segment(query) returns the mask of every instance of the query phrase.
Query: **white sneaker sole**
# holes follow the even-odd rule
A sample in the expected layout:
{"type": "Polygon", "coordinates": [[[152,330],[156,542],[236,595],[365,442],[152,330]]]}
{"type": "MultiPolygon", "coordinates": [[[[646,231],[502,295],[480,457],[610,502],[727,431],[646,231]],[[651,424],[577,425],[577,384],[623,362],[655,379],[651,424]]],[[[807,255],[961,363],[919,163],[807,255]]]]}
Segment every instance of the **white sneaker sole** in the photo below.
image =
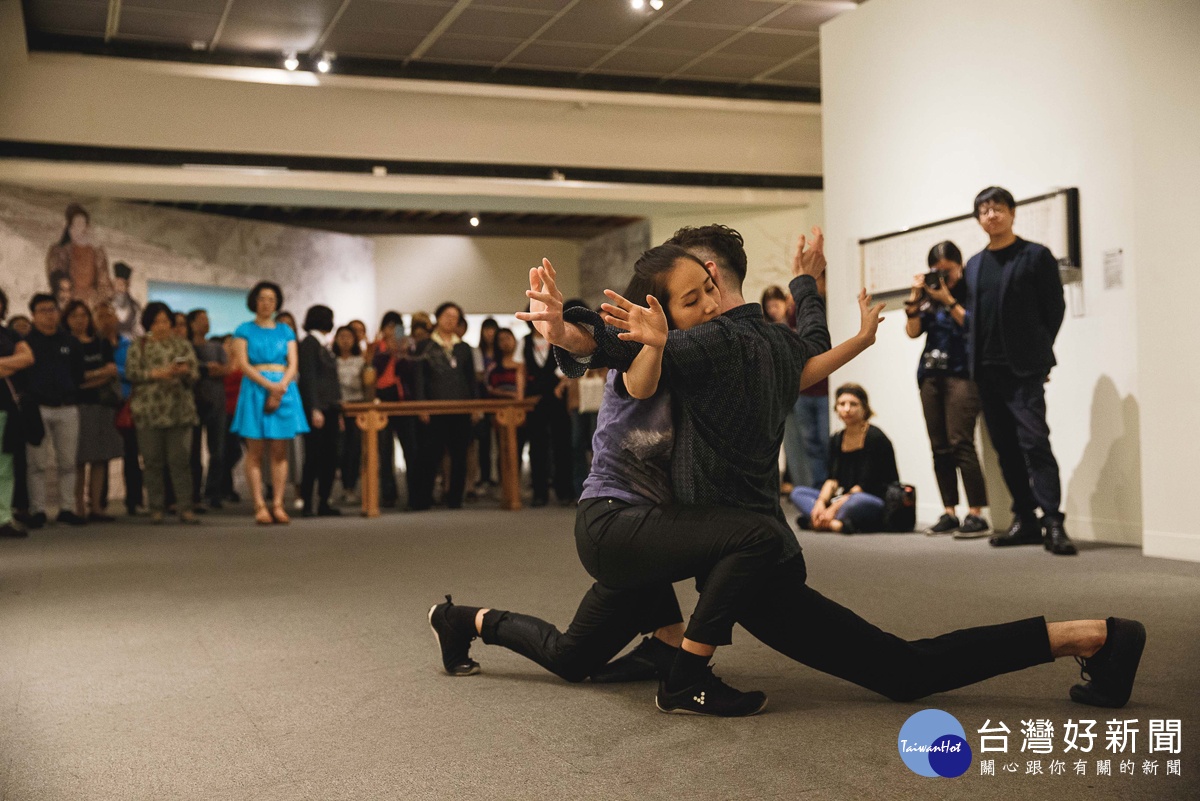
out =
{"type": "MultiPolygon", "coordinates": [[[[438,605],[438,603],[431,606],[428,615],[428,619],[430,627],[438,647],[439,657],[441,653],[441,647],[440,638],[435,627],[432,623],[432,616],[438,605]]],[[[443,663],[443,670],[448,675],[456,677],[462,677],[480,674],[481,670],[480,666],[476,664],[466,672],[461,672],[457,673],[446,670],[443,663]]]]}
{"type": "Polygon", "coordinates": [[[964,532],[958,531],[953,534],[953,538],[961,540],[976,539],[990,537],[993,533],[989,530],[982,530],[984,531],[972,532],[964,532]]]}
{"type": "Polygon", "coordinates": [[[664,709],[659,703],[657,696],[655,697],[655,705],[658,711],[668,714],[675,714],[727,718],[748,717],[757,715],[763,712],[766,708],[769,700],[765,698],[763,704],[756,710],[746,715],[738,716],[722,716],[685,708],[664,709]]]}

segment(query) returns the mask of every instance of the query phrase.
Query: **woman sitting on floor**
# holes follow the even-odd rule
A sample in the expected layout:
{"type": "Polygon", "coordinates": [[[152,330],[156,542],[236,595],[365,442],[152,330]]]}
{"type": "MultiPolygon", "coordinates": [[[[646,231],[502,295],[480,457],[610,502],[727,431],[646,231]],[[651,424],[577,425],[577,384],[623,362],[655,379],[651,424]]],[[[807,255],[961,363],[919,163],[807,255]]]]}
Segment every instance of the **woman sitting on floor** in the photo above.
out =
{"type": "Polygon", "coordinates": [[[884,496],[890,483],[899,481],[892,443],[881,430],[868,422],[872,414],[866,390],[856,384],[845,384],[836,391],[836,412],[845,427],[831,437],[829,452],[830,476],[819,490],[804,486],[793,489],[791,500],[800,512],[797,523],[803,529],[837,532],[846,534],[878,532],[884,529],[884,496]]]}

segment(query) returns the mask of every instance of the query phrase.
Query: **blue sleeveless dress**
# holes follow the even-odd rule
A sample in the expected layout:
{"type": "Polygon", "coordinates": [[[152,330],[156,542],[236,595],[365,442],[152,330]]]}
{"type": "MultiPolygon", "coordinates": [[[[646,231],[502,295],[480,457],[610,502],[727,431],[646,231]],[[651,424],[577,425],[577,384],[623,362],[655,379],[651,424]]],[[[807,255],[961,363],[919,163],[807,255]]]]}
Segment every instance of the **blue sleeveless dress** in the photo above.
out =
{"type": "MultiPolygon", "coordinates": [[[[268,391],[247,377],[243,377],[231,429],[233,433],[249,439],[289,440],[309,430],[300,395],[295,380],[289,384],[278,410],[271,414],[265,414],[264,409],[268,391]]],[[[286,365],[288,344],[296,340],[295,334],[289,326],[277,323],[273,328],[262,328],[252,320],[239,326],[233,336],[246,340],[248,361],[252,365],[286,365]]],[[[284,373],[273,370],[260,370],[265,379],[279,381],[284,373]]]]}

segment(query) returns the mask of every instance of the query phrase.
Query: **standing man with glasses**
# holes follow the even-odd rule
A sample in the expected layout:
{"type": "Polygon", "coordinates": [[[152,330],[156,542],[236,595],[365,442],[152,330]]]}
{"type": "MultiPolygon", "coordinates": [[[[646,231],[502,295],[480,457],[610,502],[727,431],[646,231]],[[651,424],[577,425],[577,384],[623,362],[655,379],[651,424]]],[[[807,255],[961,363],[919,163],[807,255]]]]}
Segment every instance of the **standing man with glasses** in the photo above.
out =
{"type": "Polygon", "coordinates": [[[1050,445],[1044,386],[1056,361],[1052,347],[1065,315],[1065,302],[1057,261],[1045,246],[1024,240],[1013,233],[1016,203],[1011,193],[1001,187],[990,187],[979,193],[974,202],[975,217],[990,240],[987,248],[967,261],[965,276],[973,321],[968,340],[972,376],[978,385],[984,418],[999,459],[1004,479],[1013,499],[1013,521],[1007,532],[989,538],[993,547],[1042,543],[1047,551],[1060,555],[1076,555],[1076,548],[1064,530],[1059,469],[1050,445]],[[1035,514],[1041,508],[1041,521],[1035,514]]]}

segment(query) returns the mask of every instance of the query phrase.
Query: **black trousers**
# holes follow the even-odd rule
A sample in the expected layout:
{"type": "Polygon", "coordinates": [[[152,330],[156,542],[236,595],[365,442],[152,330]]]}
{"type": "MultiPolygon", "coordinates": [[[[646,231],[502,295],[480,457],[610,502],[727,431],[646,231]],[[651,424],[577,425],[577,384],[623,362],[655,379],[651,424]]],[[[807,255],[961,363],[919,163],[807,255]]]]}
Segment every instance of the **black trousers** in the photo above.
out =
{"type": "Polygon", "coordinates": [[[570,682],[582,681],[613,658],[637,635],[682,622],[682,615],[673,589],[667,584],[625,591],[615,590],[597,583],[585,594],[569,627],[563,632],[544,620],[515,612],[492,609],[484,615],[481,636],[483,642],[507,648],[533,661],[552,673],[570,682]]]}
{"type": "Polygon", "coordinates": [[[219,407],[206,409],[198,407],[201,423],[193,429],[191,458],[192,490],[192,501],[199,504],[202,496],[210,501],[220,501],[226,434],[228,423],[223,405],[219,407]],[[201,446],[202,434],[206,440],[209,458],[207,476],[204,478],[201,456],[201,446]]]}
{"type": "Polygon", "coordinates": [[[806,567],[801,554],[777,566],[745,595],[737,621],[754,637],[785,656],[820,671],[851,682],[895,701],[909,701],[976,683],[995,676],[1053,661],[1045,619],[1038,617],[1001,624],[962,629],[932,638],[908,641],[880,629],[847,608],[827,598],[806,584],[806,567]]]}
{"type": "Polygon", "coordinates": [[[137,440],[136,429],[120,429],[124,447],[123,462],[123,477],[125,485],[125,504],[128,514],[133,515],[136,509],[145,505],[144,496],[144,483],[143,472],[140,462],[140,453],[137,440]]]}
{"type": "Polygon", "coordinates": [[[558,501],[575,499],[573,475],[574,464],[573,460],[571,423],[565,400],[551,396],[542,398],[536,406],[527,414],[526,421],[520,432],[520,440],[529,442],[529,456],[533,497],[539,500],[548,500],[551,483],[558,501]]]}
{"type": "Polygon", "coordinates": [[[590,498],[579,503],[575,531],[577,549],[584,568],[602,585],[612,590],[630,590],[706,575],[704,588],[684,636],[697,642],[715,646],[729,644],[740,598],[780,556],[782,523],[772,518],[730,508],[676,507],[645,504],[637,505],[609,498],[590,498]]]}
{"type": "MultiPolygon", "coordinates": [[[[421,448],[427,441],[423,431],[418,432],[418,428],[423,428],[415,417],[391,416],[388,422],[388,426],[378,434],[379,456],[379,479],[381,504],[386,507],[395,507],[398,503],[398,491],[395,468],[395,442],[399,441],[405,463],[405,479],[408,504],[412,509],[427,509],[432,502],[432,483],[429,484],[430,503],[420,507],[418,501],[423,502],[423,473],[425,465],[421,456],[421,448]]],[[[381,401],[392,402],[402,400],[398,388],[394,386],[380,389],[377,396],[381,401]]]]}
{"type": "Polygon", "coordinates": [[[473,426],[473,434],[478,444],[479,482],[493,482],[492,463],[492,451],[494,415],[489,414],[484,416],[479,422],[473,426]]]}
{"type": "MultiPolygon", "coordinates": [[[[349,415],[343,415],[343,430],[339,432],[338,443],[337,464],[344,490],[351,493],[357,487],[362,467],[361,461],[362,457],[362,433],[357,424],[357,418],[349,415]]],[[[391,489],[395,495],[395,479],[393,474],[391,484],[391,489]]]]}
{"type": "Polygon", "coordinates": [[[960,471],[969,507],[987,506],[986,486],[975,446],[975,428],[980,409],[979,388],[968,378],[944,375],[925,375],[920,384],[920,396],[933,455],[934,470],[944,507],[955,507],[959,502],[958,475],[960,471]]]}
{"type": "Polygon", "coordinates": [[[18,510],[23,513],[29,511],[28,473],[26,448],[22,446],[14,449],[13,458],[14,486],[12,506],[14,510],[18,510]]]}
{"type": "Polygon", "coordinates": [[[233,474],[236,467],[243,457],[243,447],[241,437],[226,428],[225,443],[223,451],[222,469],[220,479],[220,489],[221,495],[227,498],[232,498],[235,492],[234,487],[233,474]]]}
{"type": "Polygon", "coordinates": [[[418,447],[422,464],[417,484],[413,489],[417,496],[409,501],[414,509],[427,509],[432,506],[434,481],[441,468],[443,454],[448,452],[450,460],[450,480],[444,496],[445,504],[452,509],[462,507],[466,480],[467,453],[472,435],[470,415],[432,415],[428,424],[418,423],[418,447]]]}
{"type": "Polygon", "coordinates": [[[306,509],[314,510],[328,505],[338,465],[339,413],[336,409],[323,410],[326,423],[320,428],[312,428],[304,435],[304,458],[300,488],[300,496],[306,509]],[[313,496],[314,484],[317,490],[316,505],[313,504],[313,496]]]}
{"type": "Polygon", "coordinates": [[[1047,421],[1043,377],[1022,378],[1015,375],[1005,366],[983,365],[975,372],[985,421],[999,460],[1005,482],[1013,499],[1012,510],[1016,517],[1026,520],[1036,520],[1036,508],[1040,507],[1045,517],[1061,520],[1061,485],[1058,465],[1051,448],[1047,421]]]}
{"type": "MultiPolygon", "coordinates": [[[[976,683],[992,677],[1053,661],[1045,619],[1038,617],[996,625],[969,628],[927,639],[906,641],[879,628],[807,586],[802,554],[774,567],[743,598],[737,619],[753,636],[785,656],[820,671],[851,682],[896,701],[909,701],[976,683]]],[[[493,610],[483,616],[482,641],[510,648],[569,681],[579,681],[602,666],[638,633],[672,623],[665,591],[675,597],[668,586],[625,592],[600,589],[590,589],[565,635],[543,620],[515,613],[493,610]],[[613,646],[622,634],[629,634],[623,644],[613,646]]]]}

